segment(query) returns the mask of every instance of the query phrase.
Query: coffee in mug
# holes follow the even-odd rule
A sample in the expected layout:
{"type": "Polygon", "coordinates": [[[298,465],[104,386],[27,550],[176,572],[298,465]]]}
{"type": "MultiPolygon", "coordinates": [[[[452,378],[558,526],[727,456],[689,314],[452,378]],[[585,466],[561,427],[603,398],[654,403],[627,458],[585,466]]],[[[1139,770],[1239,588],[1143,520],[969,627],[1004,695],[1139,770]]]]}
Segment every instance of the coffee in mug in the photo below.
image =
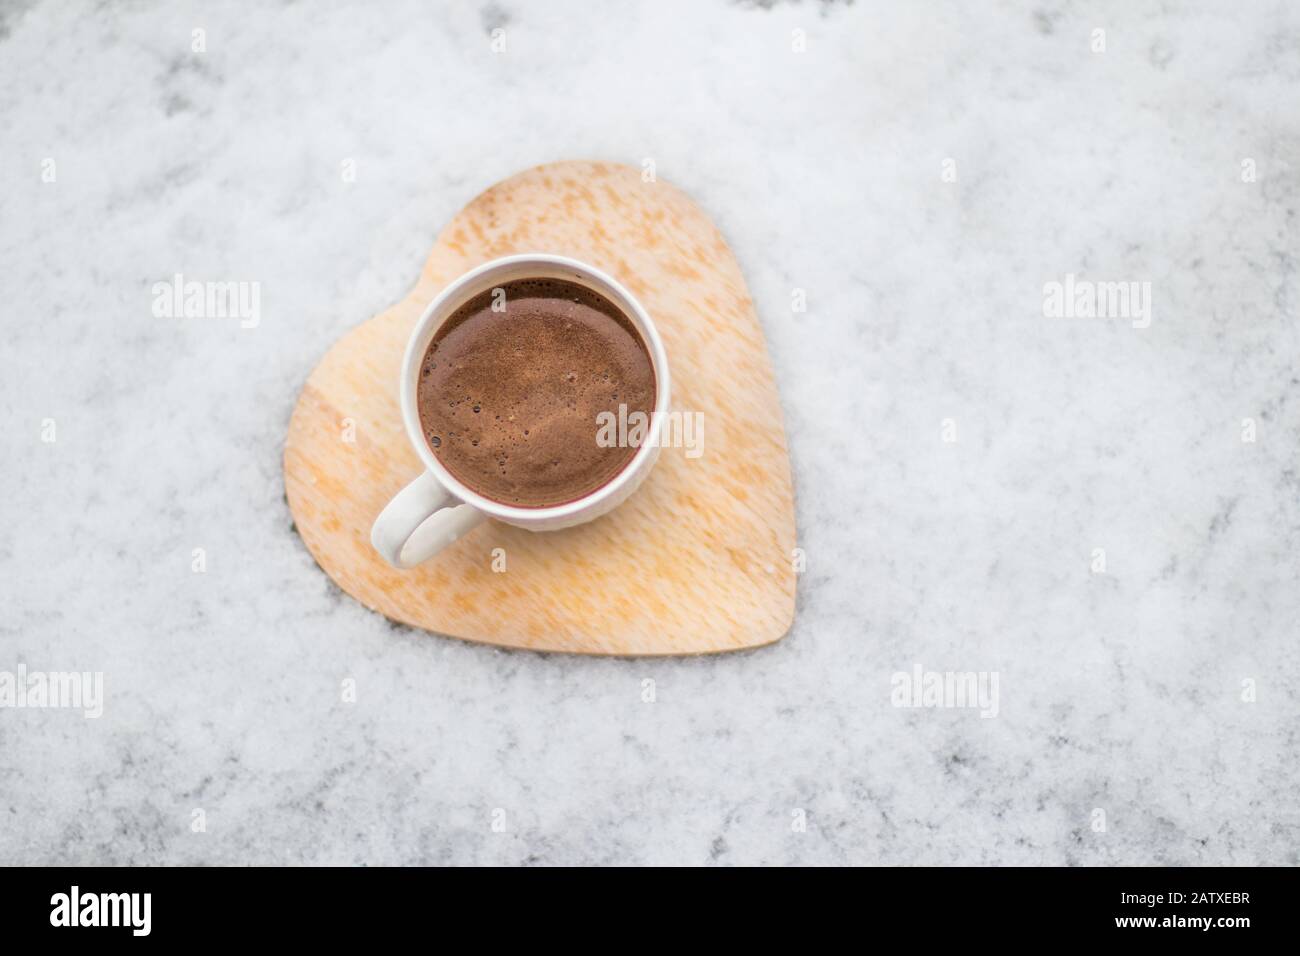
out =
{"type": "Polygon", "coordinates": [[[394,568],[412,568],[437,554],[489,518],[532,531],[557,531],[597,519],[625,501],[647,477],[659,454],[657,432],[672,402],[670,375],[665,347],[648,312],[617,279],[573,258],[547,253],[521,253],[482,263],[448,285],[430,302],[416,321],[402,360],[398,389],[402,423],[423,469],[382,508],[371,529],[371,545],[394,568]]]}
{"type": "Polygon", "coordinates": [[[422,359],[417,388],[418,415],[424,436],[436,457],[456,479],[485,498],[515,507],[546,508],[583,498],[616,477],[636,455],[636,447],[602,446],[597,439],[602,413],[652,414],[657,390],[650,352],[631,320],[603,295],[590,288],[557,278],[517,279],[478,294],[459,308],[436,332],[422,359]]]}

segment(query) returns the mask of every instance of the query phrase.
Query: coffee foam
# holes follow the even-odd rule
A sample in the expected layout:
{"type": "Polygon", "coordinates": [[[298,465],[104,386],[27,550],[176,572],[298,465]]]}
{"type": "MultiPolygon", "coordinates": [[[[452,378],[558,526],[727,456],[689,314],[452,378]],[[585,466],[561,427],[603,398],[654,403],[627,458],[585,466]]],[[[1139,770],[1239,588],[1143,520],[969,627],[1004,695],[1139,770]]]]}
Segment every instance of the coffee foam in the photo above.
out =
{"type": "Polygon", "coordinates": [[[484,291],[460,308],[437,331],[422,360],[417,395],[420,421],[426,438],[442,465],[464,485],[493,500],[520,507],[548,507],[584,497],[614,478],[630,462],[638,448],[602,447],[596,442],[601,412],[653,412],[656,382],[649,351],[632,322],[604,296],[575,283],[557,279],[523,279],[503,284],[505,311],[493,311],[493,290],[484,291]]]}

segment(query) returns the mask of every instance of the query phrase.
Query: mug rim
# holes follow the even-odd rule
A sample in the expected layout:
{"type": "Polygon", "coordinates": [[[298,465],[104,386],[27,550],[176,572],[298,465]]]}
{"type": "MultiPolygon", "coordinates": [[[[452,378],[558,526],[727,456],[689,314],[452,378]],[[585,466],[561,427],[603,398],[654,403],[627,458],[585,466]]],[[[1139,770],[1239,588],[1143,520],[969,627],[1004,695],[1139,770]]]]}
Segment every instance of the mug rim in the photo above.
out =
{"type": "Polygon", "coordinates": [[[659,432],[670,402],[670,381],[666,353],[653,320],[635,296],[609,274],[572,257],[546,253],[518,253],[492,259],[471,269],[447,285],[424,307],[412,330],[402,362],[399,400],[406,432],[423,465],[453,497],[491,517],[516,525],[547,523],[576,516],[614,496],[644,468],[658,450],[659,432]],[[456,311],[447,305],[489,273],[532,263],[576,272],[574,278],[594,283],[603,296],[612,292],[618,306],[632,318],[648,349],[656,377],[655,404],[646,440],[616,476],[583,497],[557,505],[528,507],[505,504],[478,493],[451,474],[438,459],[424,435],[419,417],[416,384],[426,348],[437,328],[430,325],[440,313],[439,325],[456,311]]]}

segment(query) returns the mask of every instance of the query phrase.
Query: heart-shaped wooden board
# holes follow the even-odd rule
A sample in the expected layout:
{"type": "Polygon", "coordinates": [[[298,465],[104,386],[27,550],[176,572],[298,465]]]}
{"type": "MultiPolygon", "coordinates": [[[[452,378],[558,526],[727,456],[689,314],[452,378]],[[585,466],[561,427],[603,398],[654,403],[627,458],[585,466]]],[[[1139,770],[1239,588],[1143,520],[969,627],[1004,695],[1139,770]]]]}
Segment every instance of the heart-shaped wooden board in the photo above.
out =
{"type": "Polygon", "coordinates": [[[776,641],[788,631],[795,609],[795,527],[790,472],[779,401],[763,335],[738,265],[716,226],[682,192],[627,166],[593,162],[564,162],[533,168],[496,185],[473,200],[439,236],[415,287],[405,299],[342,337],[311,373],[292,415],[283,456],[287,497],[298,530],[320,566],[346,592],[391,619],[458,638],[532,650],[620,655],[696,654],[750,648],[776,641]],[[538,534],[489,521],[414,571],[392,570],[370,546],[370,528],[384,505],[422,469],[403,428],[398,402],[399,367],[415,321],[440,289],[474,266],[502,255],[541,251],[575,257],[611,274],[637,297],[653,318],[665,343],[672,377],[672,410],[703,415],[703,442],[697,458],[683,448],[665,447],[649,477],[634,495],[606,517],[576,528],[538,534]]]}

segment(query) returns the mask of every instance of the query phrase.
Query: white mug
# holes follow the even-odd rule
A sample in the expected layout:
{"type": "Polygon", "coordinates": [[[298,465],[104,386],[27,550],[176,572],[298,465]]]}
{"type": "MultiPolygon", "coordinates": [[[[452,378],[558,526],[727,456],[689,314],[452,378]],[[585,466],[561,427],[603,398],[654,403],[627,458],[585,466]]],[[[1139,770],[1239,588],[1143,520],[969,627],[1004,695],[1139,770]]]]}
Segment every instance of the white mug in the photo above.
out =
{"type": "Polygon", "coordinates": [[[641,484],[659,455],[658,430],[669,408],[670,384],[666,354],[659,336],[646,310],[620,283],[597,269],[570,258],[542,253],[506,256],[478,266],[449,285],[426,308],[416,324],[403,359],[400,382],[400,404],[406,431],[425,470],[392,499],[376,519],[370,538],[373,546],[392,566],[406,570],[424,562],[489,517],[529,530],[554,530],[580,524],[603,515],[625,500],[641,484]],[[486,498],[460,482],[440,463],[426,439],[418,414],[417,389],[422,359],[436,332],[459,308],[480,293],[525,278],[553,278],[573,282],[599,293],[617,307],[635,326],[648,349],[656,381],[654,410],[645,440],[621,472],[604,485],[576,501],[548,507],[517,507],[486,498]]]}

